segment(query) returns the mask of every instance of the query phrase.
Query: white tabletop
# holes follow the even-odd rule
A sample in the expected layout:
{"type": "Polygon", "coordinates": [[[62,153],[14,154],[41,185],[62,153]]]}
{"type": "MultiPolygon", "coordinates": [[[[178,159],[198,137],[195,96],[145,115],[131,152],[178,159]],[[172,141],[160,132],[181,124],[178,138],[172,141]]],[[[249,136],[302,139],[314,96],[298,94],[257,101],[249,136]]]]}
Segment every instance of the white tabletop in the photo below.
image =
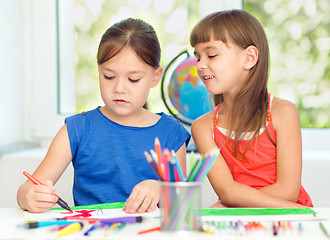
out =
{"type": "MultiPolygon", "coordinates": [[[[314,217],[309,219],[305,217],[293,216],[290,222],[292,228],[283,228],[279,231],[277,236],[274,236],[272,230],[272,218],[276,223],[279,219],[279,216],[268,216],[268,219],[260,219],[251,217],[251,220],[243,219],[244,222],[255,220],[261,222],[264,228],[258,230],[252,229],[241,232],[236,232],[228,228],[220,230],[215,229],[213,234],[198,231],[180,232],[168,232],[156,231],[140,235],[136,234],[140,231],[160,226],[159,210],[151,214],[144,214],[142,223],[127,224],[124,228],[119,231],[110,231],[105,238],[103,230],[97,230],[88,236],[84,236],[84,232],[92,225],[85,224],[82,230],[67,236],[60,238],[63,239],[140,239],[187,239],[191,240],[210,239],[288,239],[292,240],[297,239],[328,239],[320,227],[321,220],[326,225],[330,226],[329,222],[330,216],[330,208],[319,208],[314,209],[318,214],[314,217]],[[298,224],[301,224],[302,229],[298,229],[298,224]]],[[[0,239],[58,239],[55,232],[51,232],[50,229],[55,227],[46,227],[34,229],[27,229],[19,227],[28,217],[34,218],[35,215],[39,221],[41,216],[47,217],[47,214],[39,214],[32,215],[17,208],[2,208],[0,211],[0,239]]],[[[212,219],[202,217],[202,221],[212,221],[212,219]]],[[[213,221],[221,221],[214,217],[213,221]]],[[[226,218],[221,217],[222,223],[226,218]]],[[[232,219],[228,218],[228,223],[232,219]]],[[[287,220],[282,219],[284,223],[287,220]]]]}

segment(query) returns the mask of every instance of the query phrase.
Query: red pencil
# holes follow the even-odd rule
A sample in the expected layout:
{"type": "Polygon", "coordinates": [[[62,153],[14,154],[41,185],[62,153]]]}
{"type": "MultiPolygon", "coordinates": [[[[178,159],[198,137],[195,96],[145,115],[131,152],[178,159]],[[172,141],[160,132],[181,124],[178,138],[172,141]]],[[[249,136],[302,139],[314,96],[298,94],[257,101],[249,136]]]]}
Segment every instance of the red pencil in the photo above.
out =
{"type": "Polygon", "coordinates": [[[147,233],[154,231],[159,231],[160,229],[160,227],[155,227],[157,228],[153,228],[145,230],[138,232],[138,234],[142,234],[147,233]]]}

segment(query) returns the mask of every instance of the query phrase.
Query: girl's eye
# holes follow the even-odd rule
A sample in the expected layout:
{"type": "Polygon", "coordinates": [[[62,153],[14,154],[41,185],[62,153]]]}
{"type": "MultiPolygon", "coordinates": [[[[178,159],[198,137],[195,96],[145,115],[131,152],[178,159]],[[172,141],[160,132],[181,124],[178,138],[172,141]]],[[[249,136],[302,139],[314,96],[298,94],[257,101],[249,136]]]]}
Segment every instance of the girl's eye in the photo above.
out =
{"type": "Polygon", "coordinates": [[[217,56],[215,55],[210,55],[212,56],[207,56],[212,59],[213,58],[217,56]]]}
{"type": "Polygon", "coordinates": [[[104,75],[104,78],[108,80],[112,80],[116,77],[112,76],[108,76],[104,75]]]}
{"type": "Polygon", "coordinates": [[[135,83],[139,81],[141,79],[131,79],[129,78],[128,80],[133,83],[135,83]]]}

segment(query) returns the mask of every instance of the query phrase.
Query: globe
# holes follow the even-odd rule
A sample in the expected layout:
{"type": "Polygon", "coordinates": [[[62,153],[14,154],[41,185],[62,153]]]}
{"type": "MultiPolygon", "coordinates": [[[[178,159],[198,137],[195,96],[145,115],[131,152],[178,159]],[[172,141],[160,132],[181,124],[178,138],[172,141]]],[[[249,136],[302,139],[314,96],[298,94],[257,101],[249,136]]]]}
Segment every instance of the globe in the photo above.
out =
{"type": "Polygon", "coordinates": [[[210,95],[202,81],[198,76],[196,66],[197,60],[194,56],[190,56],[186,50],[175,57],[166,69],[163,76],[162,85],[162,90],[163,100],[170,113],[182,122],[190,125],[194,120],[212,109],[210,102],[210,95]],[[185,59],[177,63],[175,67],[171,67],[178,59],[180,57],[185,54],[187,55],[185,59]],[[169,76],[167,80],[166,82],[166,76],[169,76]]]}

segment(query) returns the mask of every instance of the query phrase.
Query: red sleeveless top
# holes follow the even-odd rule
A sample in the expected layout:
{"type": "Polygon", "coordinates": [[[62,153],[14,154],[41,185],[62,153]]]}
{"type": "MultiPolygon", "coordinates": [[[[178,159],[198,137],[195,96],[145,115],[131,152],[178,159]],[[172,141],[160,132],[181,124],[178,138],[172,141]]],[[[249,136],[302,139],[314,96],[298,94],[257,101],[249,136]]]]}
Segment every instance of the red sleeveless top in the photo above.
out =
{"type": "MultiPolygon", "coordinates": [[[[264,128],[260,130],[257,145],[256,147],[256,137],[252,142],[245,154],[245,160],[238,159],[231,149],[234,149],[234,138],[229,141],[230,149],[227,144],[227,136],[229,131],[217,126],[217,120],[218,110],[221,104],[220,102],[216,108],[214,118],[214,139],[217,145],[221,150],[221,152],[230,170],[235,181],[257,189],[276,183],[276,148],[269,138],[276,144],[276,133],[271,120],[271,104],[273,97],[270,93],[268,97],[267,123],[266,128],[269,135],[269,137],[264,128]]],[[[301,185],[297,203],[309,207],[313,207],[313,205],[310,197],[303,187],[301,185]]],[[[238,152],[243,153],[251,140],[251,139],[243,139],[238,146],[238,152]]]]}

